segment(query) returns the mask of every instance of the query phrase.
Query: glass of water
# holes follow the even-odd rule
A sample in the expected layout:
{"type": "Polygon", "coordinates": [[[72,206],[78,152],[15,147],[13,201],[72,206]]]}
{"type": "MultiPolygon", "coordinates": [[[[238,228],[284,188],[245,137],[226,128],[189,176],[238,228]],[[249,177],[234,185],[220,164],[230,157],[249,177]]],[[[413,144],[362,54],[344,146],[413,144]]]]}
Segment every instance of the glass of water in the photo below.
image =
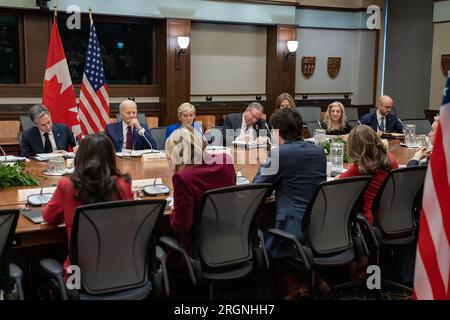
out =
{"type": "Polygon", "coordinates": [[[342,171],[343,169],[344,146],[344,144],[339,142],[335,142],[330,144],[330,160],[332,164],[333,168],[333,171],[342,171]]]}
{"type": "Polygon", "coordinates": [[[407,124],[404,128],[405,144],[408,146],[412,146],[415,145],[416,141],[416,125],[412,124],[407,124]]]}
{"type": "Polygon", "coordinates": [[[66,169],[65,165],[65,161],[64,157],[60,156],[52,158],[49,159],[49,167],[48,171],[51,173],[56,174],[64,174],[66,169]]]}
{"type": "Polygon", "coordinates": [[[326,130],[324,129],[315,129],[313,137],[314,141],[316,144],[324,142],[324,141],[326,138],[326,130]]]}

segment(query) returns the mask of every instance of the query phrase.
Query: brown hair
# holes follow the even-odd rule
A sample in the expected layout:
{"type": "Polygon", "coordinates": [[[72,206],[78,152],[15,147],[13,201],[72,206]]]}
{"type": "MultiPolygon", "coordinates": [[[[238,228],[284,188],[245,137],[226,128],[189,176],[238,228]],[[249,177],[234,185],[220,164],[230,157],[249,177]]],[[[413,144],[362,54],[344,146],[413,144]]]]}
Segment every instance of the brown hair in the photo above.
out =
{"type": "Polygon", "coordinates": [[[296,108],[295,107],[295,102],[292,96],[288,93],[284,92],[285,93],[282,93],[277,97],[275,105],[275,109],[280,109],[281,104],[284,100],[288,100],[289,101],[290,109],[296,108]]]}
{"type": "Polygon", "coordinates": [[[283,139],[287,141],[292,140],[302,140],[303,121],[299,113],[291,109],[285,108],[283,109],[278,109],[274,112],[270,118],[270,123],[273,129],[279,129],[279,134],[283,139]]]}
{"type": "Polygon", "coordinates": [[[353,128],[348,137],[348,152],[349,156],[358,167],[360,172],[363,174],[375,175],[378,170],[390,171],[392,162],[387,155],[386,147],[373,129],[366,125],[360,125],[353,128]]]}
{"type": "MultiPolygon", "coordinates": [[[[74,162],[75,168],[71,178],[75,188],[79,192],[74,198],[83,204],[87,204],[99,202],[110,201],[113,194],[121,195],[120,190],[112,176],[121,176],[120,172],[116,165],[115,149],[109,137],[103,133],[89,135],[82,140],[77,151],[74,162]]],[[[124,175],[126,182],[132,181],[128,175],[124,175]]]]}
{"type": "Polygon", "coordinates": [[[340,130],[344,129],[346,122],[347,119],[344,106],[341,102],[337,101],[333,102],[334,103],[329,104],[324,118],[324,121],[327,126],[328,130],[333,130],[332,123],[331,112],[331,108],[337,106],[341,109],[340,126],[340,130]]]}

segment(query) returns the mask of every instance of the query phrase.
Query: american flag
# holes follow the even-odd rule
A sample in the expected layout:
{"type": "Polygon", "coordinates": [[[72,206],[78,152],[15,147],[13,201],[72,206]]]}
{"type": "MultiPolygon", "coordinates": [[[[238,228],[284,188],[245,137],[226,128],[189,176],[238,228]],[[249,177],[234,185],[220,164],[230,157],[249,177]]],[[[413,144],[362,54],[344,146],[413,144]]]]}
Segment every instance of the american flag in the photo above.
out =
{"type": "Polygon", "coordinates": [[[450,72],[449,74],[444,92],[443,102],[440,112],[439,123],[437,129],[432,153],[425,181],[424,188],[419,236],[417,250],[414,283],[414,298],[420,300],[439,300],[450,299],[450,203],[449,198],[450,190],[450,72]]]}
{"type": "Polygon", "coordinates": [[[85,63],[80,94],[79,107],[79,116],[84,136],[92,133],[97,133],[104,130],[106,126],[110,121],[109,114],[109,99],[106,86],[103,66],[98,39],[93,21],[91,21],[89,40],[87,53],[87,57],[85,63]]]}

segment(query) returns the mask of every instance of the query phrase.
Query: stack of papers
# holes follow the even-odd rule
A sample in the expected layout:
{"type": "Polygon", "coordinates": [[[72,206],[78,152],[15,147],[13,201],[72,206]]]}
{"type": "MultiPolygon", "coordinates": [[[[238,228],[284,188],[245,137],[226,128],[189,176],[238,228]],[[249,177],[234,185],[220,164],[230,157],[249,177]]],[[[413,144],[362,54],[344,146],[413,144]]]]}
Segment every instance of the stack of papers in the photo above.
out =
{"type": "MultiPolygon", "coordinates": [[[[140,157],[144,154],[152,153],[159,154],[163,154],[163,152],[158,150],[150,149],[147,149],[143,150],[132,150],[131,153],[131,157],[140,157]]],[[[117,151],[116,156],[120,157],[124,157],[124,152],[118,152],[117,151]]]]}
{"type": "Polygon", "coordinates": [[[23,157],[11,156],[0,156],[0,162],[11,162],[24,161],[27,159],[23,157]]]}
{"type": "Polygon", "coordinates": [[[40,153],[36,154],[33,158],[38,161],[47,161],[52,158],[55,158],[63,156],[65,158],[74,158],[75,156],[76,155],[72,152],[66,152],[62,153],[40,153]]]}

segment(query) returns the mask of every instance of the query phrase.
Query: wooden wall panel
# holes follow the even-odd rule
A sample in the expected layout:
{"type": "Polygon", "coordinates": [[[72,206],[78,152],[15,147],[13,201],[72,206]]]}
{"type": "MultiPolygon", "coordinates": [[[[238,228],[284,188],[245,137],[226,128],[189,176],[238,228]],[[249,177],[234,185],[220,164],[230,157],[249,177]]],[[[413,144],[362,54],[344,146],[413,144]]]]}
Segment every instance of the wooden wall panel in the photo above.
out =
{"type": "Polygon", "coordinates": [[[182,54],[180,64],[181,68],[177,70],[175,65],[176,61],[176,50],[178,47],[177,36],[187,36],[191,37],[191,20],[175,20],[169,19],[164,21],[162,36],[160,43],[163,51],[162,56],[162,65],[163,69],[161,73],[162,77],[160,102],[161,106],[161,113],[160,124],[165,125],[177,122],[177,108],[181,103],[190,101],[190,45],[186,50],[185,54],[182,54]]]}
{"type": "Polygon", "coordinates": [[[267,97],[266,102],[267,106],[265,112],[270,116],[275,107],[275,103],[277,96],[283,92],[290,93],[294,98],[295,94],[295,69],[296,67],[295,54],[289,57],[288,66],[287,70],[283,70],[283,64],[284,54],[288,52],[287,47],[287,41],[297,39],[297,28],[294,26],[288,26],[277,25],[273,26],[269,26],[267,30],[267,62],[266,85],[266,93],[267,97]]]}

